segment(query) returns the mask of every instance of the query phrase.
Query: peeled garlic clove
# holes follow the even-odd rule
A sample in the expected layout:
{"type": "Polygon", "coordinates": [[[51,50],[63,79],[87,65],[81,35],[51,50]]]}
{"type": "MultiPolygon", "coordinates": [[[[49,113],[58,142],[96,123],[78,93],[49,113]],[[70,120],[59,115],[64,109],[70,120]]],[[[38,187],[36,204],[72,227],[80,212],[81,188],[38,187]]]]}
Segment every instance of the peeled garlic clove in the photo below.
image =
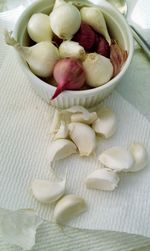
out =
{"type": "Polygon", "coordinates": [[[88,124],[92,124],[97,118],[97,113],[95,112],[90,112],[85,108],[81,106],[74,106],[70,108],[65,110],[66,112],[71,113],[72,113],[71,117],[71,121],[74,122],[79,122],[88,124]]]}
{"type": "Polygon", "coordinates": [[[55,111],[51,125],[50,129],[50,133],[52,134],[57,132],[60,126],[61,120],[61,112],[57,110],[55,110],[55,111]]]}
{"type": "Polygon", "coordinates": [[[52,182],[48,180],[39,180],[37,179],[33,181],[31,185],[32,192],[34,196],[39,202],[44,203],[51,203],[56,201],[61,198],[64,194],[65,190],[65,187],[66,181],[64,180],[60,182],[52,182]]]}
{"type": "Polygon", "coordinates": [[[129,149],[134,159],[134,164],[129,170],[129,171],[134,172],[141,170],[147,165],[148,159],[147,153],[146,150],[142,144],[135,143],[137,144],[133,144],[129,147],[131,148],[129,149]]]}
{"type": "Polygon", "coordinates": [[[112,191],[117,187],[119,180],[120,180],[118,175],[111,170],[103,169],[105,168],[100,168],[91,173],[86,179],[85,183],[87,188],[90,189],[96,189],[106,191],[112,191]]]}
{"type": "MultiPolygon", "coordinates": [[[[59,117],[67,123],[65,124],[68,124],[72,122],[82,122],[77,120],[83,120],[81,121],[87,124],[91,124],[97,117],[96,113],[94,112],[90,113],[87,109],[81,106],[73,106],[67,109],[65,109],[60,112],[60,116],[62,117],[59,117]],[[76,115],[77,113],[77,116],[72,116],[75,115],[76,115]]],[[[58,126],[57,127],[58,129],[58,126]]]]}
{"type": "Polygon", "coordinates": [[[63,121],[61,121],[60,127],[54,137],[55,141],[57,139],[66,139],[68,136],[68,128],[65,122],[63,121]]]}
{"type": "Polygon", "coordinates": [[[59,223],[63,223],[70,220],[71,219],[75,216],[77,216],[82,213],[86,211],[86,204],[83,198],[80,197],[75,195],[67,195],[65,196],[57,202],[56,206],[54,210],[54,217],[53,215],[54,222],[59,223]]]}
{"type": "Polygon", "coordinates": [[[84,59],[86,54],[84,49],[81,45],[80,46],[78,42],[70,41],[64,41],[60,44],[59,49],[60,57],[63,58],[69,57],[78,59],[82,60],[84,59]]]}
{"type": "Polygon", "coordinates": [[[116,131],[116,127],[117,121],[115,113],[109,108],[103,108],[99,110],[98,114],[99,118],[94,121],[92,125],[92,127],[96,133],[101,135],[106,138],[108,138],[112,136],[115,132],[116,131]]]}
{"type": "Polygon", "coordinates": [[[83,114],[82,113],[78,113],[71,115],[71,121],[74,122],[81,122],[82,123],[89,124],[89,125],[93,123],[97,118],[97,113],[95,112],[91,112],[93,113],[89,113],[89,118],[87,119],[85,119],[83,114]]]}
{"type": "Polygon", "coordinates": [[[71,121],[71,114],[67,112],[65,111],[67,110],[61,110],[61,117],[63,121],[65,121],[66,124],[69,124],[71,121]]]}
{"type": "Polygon", "coordinates": [[[85,124],[81,123],[77,123],[73,122],[71,123],[70,123],[68,127],[69,129],[69,135],[72,140],[76,145],[79,150],[81,156],[88,156],[92,153],[94,152],[96,144],[96,138],[94,130],[89,126],[85,124]]]}
{"type": "Polygon", "coordinates": [[[107,58],[99,54],[95,53],[89,53],[83,63],[83,67],[85,71],[86,75],[86,81],[89,86],[94,87],[98,87],[108,82],[111,78],[113,74],[113,67],[111,62],[110,59],[107,58]]]}
{"type": "Polygon", "coordinates": [[[73,106],[65,110],[64,111],[64,112],[73,113],[74,114],[79,113],[83,114],[83,118],[86,120],[88,120],[90,115],[89,111],[85,108],[81,106],[73,106]]]}
{"type": "Polygon", "coordinates": [[[103,15],[100,9],[101,8],[93,7],[84,7],[80,9],[81,17],[82,21],[86,23],[91,26],[94,30],[103,35],[108,42],[110,46],[111,43],[111,40],[108,32],[105,20],[103,15]]]}
{"type": "Polygon", "coordinates": [[[129,170],[132,166],[134,164],[134,160],[130,152],[125,149],[121,147],[113,147],[106,150],[98,156],[100,157],[98,158],[103,165],[113,170],[118,171],[129,170]]]}
{"type": "Polygon", "coordinates": [[[49,146],[47,150],[47,158],[50,163],[57,160],[63,159],[77,152],[77,148],[75,144],[71,141],[66,139],[59,139],[57,140],[52,142],[49,146]]]}

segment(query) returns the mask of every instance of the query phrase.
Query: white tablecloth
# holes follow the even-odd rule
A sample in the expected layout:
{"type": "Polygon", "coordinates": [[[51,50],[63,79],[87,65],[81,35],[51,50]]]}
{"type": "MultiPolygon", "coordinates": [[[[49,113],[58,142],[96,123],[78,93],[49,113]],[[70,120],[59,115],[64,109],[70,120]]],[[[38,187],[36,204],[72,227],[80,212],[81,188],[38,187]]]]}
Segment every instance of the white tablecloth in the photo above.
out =
{"type": "MultiPolygon", "coordinates": [[[[34,250],[40,251],[41,250],[60,250],[64,251],[68,250],[88,250],[86,249],[97,251],[124,251],[135,250],[140,247],[144,250],[144,246],[150,245],[150,239],[140,236],[124,234],[124,233],[100,231],[94,231],[73,229],[69,227],[66,228],[65,232],[63,232],[56,226],[49,223],[44,223],[39,229],[37,235],[37,241],[34,250]]],[[[133,105],[148,119],[150,119],[150,80],[149,61],[141,51],[142,50],[137,50],[135,53],[132,64],[127,73],[123,79],[121,84],[117,87],[117,91],[128,101],[133,105]]],[[[10,53],[8,49],[4,44],[0,36],[0,64],[3,68],[6,58],[10,53]]],[[[12,22],[8,13],[4,13],[0,15],[0,27],[12,27],[12,22]]],[[[32,102],[32,98],[35,97],[36,102],[40,105],[41,100],[36,95],[28,85],[29,93],[28,102],[32,102]]],[[[0,243],[0,250],[8,250],[12,251],[16,250],[20,251],[20,248],[14,248],[4,244],[2,240],[0,243]]],[[[23,7],[19,7],[18,12],[18,16],[22,8],[23,7]]],[[[6,97],[9,90],[8,87],[6,90],[6,97]]],[[[12,100],[12,106],[14,103],[18,100],[12,100]]],[[[147,30],[146,35],[149,34],[149,30],[147,30]]],[[[132,10],[135,5],[131,5],[132,10]]],[[[149,246],[147,250],[150,250],[150,246],[149,246]]],[[[35,107],[35,112],[37,108],[39,107],[35,107]]],[[[15,14],[14,17],[18,17],[15,14]]],[[[12,81],[16,81],[13,78],[12,81]]],[[[135,3],[139,1],[134,1],[135,3]]],[[[10,13],[13,15],[13,12],[10,13]]]]}

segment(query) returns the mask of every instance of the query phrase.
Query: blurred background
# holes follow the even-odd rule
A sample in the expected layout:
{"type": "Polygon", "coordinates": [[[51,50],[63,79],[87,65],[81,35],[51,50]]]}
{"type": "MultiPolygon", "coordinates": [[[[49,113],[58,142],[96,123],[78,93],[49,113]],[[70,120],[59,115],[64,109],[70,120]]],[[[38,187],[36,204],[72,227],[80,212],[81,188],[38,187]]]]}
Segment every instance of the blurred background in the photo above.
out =
{"type": "Polygon", "coordinates": [[[2,12],[9,11],[16,8],[21,7],[21,6],[24,7],[34,1],[35,0],[21,0],[23,1],[17,0],[0,0],[0,11],[2,12]]]}

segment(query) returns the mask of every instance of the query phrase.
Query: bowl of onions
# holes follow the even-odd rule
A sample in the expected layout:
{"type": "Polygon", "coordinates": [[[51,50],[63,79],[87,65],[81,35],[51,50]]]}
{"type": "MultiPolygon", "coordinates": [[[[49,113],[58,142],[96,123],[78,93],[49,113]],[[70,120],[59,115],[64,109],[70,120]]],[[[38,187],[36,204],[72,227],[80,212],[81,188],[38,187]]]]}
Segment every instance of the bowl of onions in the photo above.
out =
{"type": "Polygon", "coordinates": [[[121,80],[129,66],[133,55],[133,39],[129,28],[124,18],[117,10],[104,0],[99,0],[96,5],[88,1],[78,1],[74,0],[70,1],[58,0],[52,1],[44,0],[42,1],[37,1],[24,10],[17,23],[13,33],[6,32],[5,37],[6,43],[12,46],[16,49],[20,64],[28,77],[32,85],[37,92],[45,101],[58,108],[66,108],[75,105],[81,105],[87,107],[94,106],[111,93],[114,88],[121,80]]]}

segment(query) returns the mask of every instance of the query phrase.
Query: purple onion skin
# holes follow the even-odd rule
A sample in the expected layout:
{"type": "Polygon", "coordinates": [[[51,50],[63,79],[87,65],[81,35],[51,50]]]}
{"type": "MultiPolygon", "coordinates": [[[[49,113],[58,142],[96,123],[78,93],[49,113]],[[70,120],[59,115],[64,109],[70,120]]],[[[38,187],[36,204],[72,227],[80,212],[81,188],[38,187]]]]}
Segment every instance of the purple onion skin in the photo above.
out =
{"type": "Polygon", "coordinates": [[[57,83],[58,83],[57,88],[54,94],[51,99],[52,100],[56,98],[60,93],[66,90],[79,90],[82,88],[85,83],[86,75],[84,71],[83,67],[80,61],[76,59],[70,58],[66,58],[58,61],[55,66],[53,72],[53,76],[57,83]]]}

